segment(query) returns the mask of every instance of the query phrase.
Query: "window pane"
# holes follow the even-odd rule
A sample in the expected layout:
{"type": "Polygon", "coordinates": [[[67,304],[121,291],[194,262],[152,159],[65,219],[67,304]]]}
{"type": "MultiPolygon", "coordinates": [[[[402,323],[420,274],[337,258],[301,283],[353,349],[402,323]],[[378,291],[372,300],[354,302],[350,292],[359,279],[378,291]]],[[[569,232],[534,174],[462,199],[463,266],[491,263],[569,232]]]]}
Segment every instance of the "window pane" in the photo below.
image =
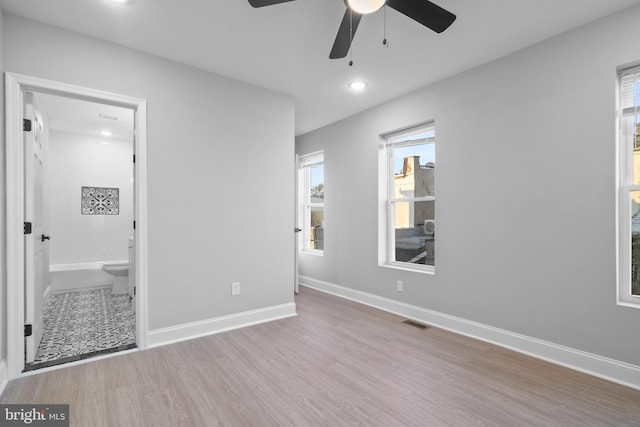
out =
{"type": "Polygon", "coordinates": [[[310,210],[310,222],[309,226],[310,234],[310,249],[324,250],[324,230],[323,226],[324,218],[324,207],[311,207],[310,210]]]}
{"type": "Polygon", "coordinates": [[[634,186],[640,186],[640,67],[633,67],[619,72],[619,130],[619,163],[620,183],[622,188],[632,190],[625,196],[631,199],[620,199],[621,218],[624,226],[619,228],[625,233],[619,237],[622,244],[622,252],[620,257],[618,291],[619,303],[626,303],[636,304],[640,302],[640,261],[640,190],[630,189],[634,186]]]}
{"type": "Polygon", "coordinates": [[[402,201],[394,203],[393,207],[395,224],[394,228],[395,232],[395,260],[399,262],[405,262],[419,264],[424,264],[434,266],[435,256],[435,201],[407,202],[402,201]]]}
{"type": "Polygon", "coordinates": [[[635,71],[631,70],[627,70],[630,72],[623,72],[620,79],[620,105],[622,110],[626,110],[636,108],[640,105],[640,67],[636,67],[635,71]]]}
{"type": "MultiPolygon", "coordinates": [[[[387,173],[388,181],[386,191],[388,196],[387,205],[388,209],[383,215],[387,224],[387,238],[379,240],[388,244],[385,251],[387,262],[412,264],[435,267],[435,201],[436,197],[435,184],[435,131],[432,123],[394,133],[387,136],[386,154],[387,158],[387,173]]],[[[415,270],[433,271],[431,268],[415,270]]]]}
{"type": "Polygon", "coordinates": [[[322,152],[318,152],[310,155],[300,157],[299,190],[300,203],[299,206],[299,223],[302,231],[300,235],[302,241],[301,250],[321,252],[324,250],[324,231],[323,227],[324,217],[324,199],[325,195],[324,180],[324,156],[322,152]]]}
{"type": "Polygon", "coordinates": [[[310,193],[311,203],[322,203],[324,200],[324,166],[322,163],[317,165],[311,166],[309,169],[310,181],[310,187],[309,189],[310,193]]]}
{"type": "Polygon", "coordinates": [[[434,179],[435,161],[435,144],[431,143],[399,147],[393,147],[393,154],[394,192],[393,197],[396,199],[423,197],[426,196],[435,196],[435,183],[434,179]]]}
{"type": "Polygon", "coordinates": [[[625,132],[630,140],[630,144],[633,150],[633,184],[640,185],[640,116],[634,115],[633,117],[629,117],[624,120],[625,129],[626,127],[630,128],[625,132]]]}
{"type": "Polygon", "coordinates": [[[634,295],[640,295],[640,191],[633,191],[631,194],[631,265],[631,276],[632,280],[631,293],[634,295]]]}

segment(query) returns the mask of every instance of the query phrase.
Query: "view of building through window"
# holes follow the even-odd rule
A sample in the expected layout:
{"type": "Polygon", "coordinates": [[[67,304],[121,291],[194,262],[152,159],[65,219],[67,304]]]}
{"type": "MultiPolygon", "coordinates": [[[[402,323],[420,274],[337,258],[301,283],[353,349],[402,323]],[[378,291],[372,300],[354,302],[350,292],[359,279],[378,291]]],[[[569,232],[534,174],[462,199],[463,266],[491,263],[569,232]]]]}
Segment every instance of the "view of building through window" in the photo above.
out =
{"type": "Polygon", "coordinates": [[[302,241],[301,250],[321,253],[324,249],[324,198],[325,194],[324,173],[324,157],[322,152],[300,157],[300,165],[298,182],[299,190],[299,208],[298,212],[299,218],[298,222],[301,226],[302,234],[302,241]]]}
{"type": "MultiPolygon", "coordinates": [[[[631,295],[640,295],[640,191],[635,190],[631,192],[631,291],[631,295]]],[[[633,185],[636,186],[640,184],[640,115],[634,114],[628,117],[624,117],[623,121],[626,126],[630,126],[633,130],[628,133],[631,135],[631,144],[633,148],[633,185]]],[[[640,84],[636,83],[636,88],[640,90],[640,84]]],[[[636,106],[640,100],[636,97],[636,106]]]]}
{"type": "Polygon", "coordinates": [[[622,248],[623,270],[621,288],[622,294],[634,296],[640,296],[640,66],[620,71],[619,81],[620,117],[621,180],[622,195],[621,206],[623,224],[621,228],[625,234],[621,236],[622,248]]]}
{"type": "MultiPolygon", "coordinates": [[[[630,194],[631,202],[631,294],[640,296],[640,190],[633,189],[630,194]]],[[[640,115],[634,114],[630,117],[625,117],[623,120],[627,126],[631,126],[634,130],[628,133],[632,136],[630,146],[633,146],[633,186],[640,186],[640,115]]],[[[640,88],[640,84],[636,85],[640,88]]]]}
{"type": "Polygon", "coordinates": [[[389,258],[391,262],[397,262],[435,266],[435,133],[432,124],[400,135],[388,137],[389,183],[388,217],[390,230],[390,240],[391,245],[389,258]]]}
{"type": "Polygon", "coordinates": [[[310,208],[308,230],[309,234],[309,248],[320,250],[324,250],[324,230],[323,226],[324,218],[324,164],[320,163],[309,167],[309,206],[310,208]]]}

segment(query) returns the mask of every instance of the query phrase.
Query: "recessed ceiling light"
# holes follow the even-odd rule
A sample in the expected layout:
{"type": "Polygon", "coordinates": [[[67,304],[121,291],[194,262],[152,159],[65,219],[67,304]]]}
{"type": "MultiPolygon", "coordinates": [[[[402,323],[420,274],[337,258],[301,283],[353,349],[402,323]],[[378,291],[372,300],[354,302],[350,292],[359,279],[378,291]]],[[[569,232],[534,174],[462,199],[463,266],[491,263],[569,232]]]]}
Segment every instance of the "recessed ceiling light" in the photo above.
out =
{"type": "Polygon", "coordinates": [[[349,83],[348,86],[351,89],[355,91],[360,91],[366,88],[367,87],[367,83],[363,81],[356,81],[349,83]]]}
{"type": "Polygon", "coordinates": [[[109,131],[105,130],[106,131],[101,131],[101,135],[107,137],[111,136],[113,134],[109,131]]]}
{"type": "Polygon", "coordinates": [[[129,3],[130,0],[111,0],[112,2],[122,4],[129,3]]]}

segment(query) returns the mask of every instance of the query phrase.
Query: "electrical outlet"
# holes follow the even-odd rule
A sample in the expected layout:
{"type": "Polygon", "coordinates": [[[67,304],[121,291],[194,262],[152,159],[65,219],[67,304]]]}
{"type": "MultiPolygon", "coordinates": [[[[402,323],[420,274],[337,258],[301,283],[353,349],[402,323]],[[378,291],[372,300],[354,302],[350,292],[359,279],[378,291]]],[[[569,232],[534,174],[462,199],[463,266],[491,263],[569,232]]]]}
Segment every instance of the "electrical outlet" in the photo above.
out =
{"type": "Polygon", "coordinates": [[[236,296],[240,294],[240,282],[233,282],[231,286],[231,294],[232,296],[236,296]]]}
{"type": "Polygon", "coordinates": [[[397,282],[397,290],[398,292],[402,292],[403,290],[403,282],[399,280],[397,282]]]}

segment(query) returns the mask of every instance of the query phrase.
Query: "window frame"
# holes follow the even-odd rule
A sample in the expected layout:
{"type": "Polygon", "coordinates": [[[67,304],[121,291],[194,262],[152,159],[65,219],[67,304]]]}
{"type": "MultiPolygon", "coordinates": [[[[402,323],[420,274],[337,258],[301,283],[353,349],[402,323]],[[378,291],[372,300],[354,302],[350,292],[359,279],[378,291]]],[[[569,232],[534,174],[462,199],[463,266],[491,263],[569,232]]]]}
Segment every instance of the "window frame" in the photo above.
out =
{"type": "Polygon", "coordinates": [[[430,274],[435,274],[435,265],[419,264],[396,260],[396,251],[395,206],[399,202],[415,203],[425,201],[436,201],[436,195],[404,198],[400,200],[395,198],[395,175],[393,149],[418,145],[436,143],[434,121],[430,121],[399,130],[386,133],[381,135],[383,142],[380,146],[379,155],[379,196],[380,200],[379,225],[379,241],[378,266],[430,274]],[[428,132],[433,130],[434,136],[417,140],[406,140],[413,135],[428,132]]]}
{"type": "Polygon", "coordinates": [[[618,190],[616,194],[617,201],[616,206],[618,212],[617,217],[617,284],[617,304],[631,307],[640,308],[640,295],[632,295],[632,229],[631,196],[634,191],[640,191],[640,184],[634,184],[634,162],[633,147],[635,143],[632,135],[626,135],[626,117],[640,115],[640,99],[635,101],[633,106],[629,108],[624,108],[623,104],[625,96],[623,80],[626,76],[636,74],[635,80],[640,84],[640,65],[620,68],[617,73],[616,102],[617,120],[616,147],[617,154],[616,175],[618,190]]]}
{"type": "MultiPolygon", "coordinates": [[[[324,216],[325,210],[325,202],[311,202],[311,176],[310,171],[313,166],[322,165],[324,175],[324,150],[312,153],[299,156],[298,175],[298,196],[299,200],[298,213],[298,224],[301,229],[301,233],[298,249],[301,252],[320,256],[324,255],[324,244],[322,249],[311,248],[311,211],[315,208],[322,208],[324,216]]],[[[326,184],[323,179],[323,184],[326,192],[326,184]]],[[[324,227],[324,219],[323,221],[323,229],[324,227]]]]}

